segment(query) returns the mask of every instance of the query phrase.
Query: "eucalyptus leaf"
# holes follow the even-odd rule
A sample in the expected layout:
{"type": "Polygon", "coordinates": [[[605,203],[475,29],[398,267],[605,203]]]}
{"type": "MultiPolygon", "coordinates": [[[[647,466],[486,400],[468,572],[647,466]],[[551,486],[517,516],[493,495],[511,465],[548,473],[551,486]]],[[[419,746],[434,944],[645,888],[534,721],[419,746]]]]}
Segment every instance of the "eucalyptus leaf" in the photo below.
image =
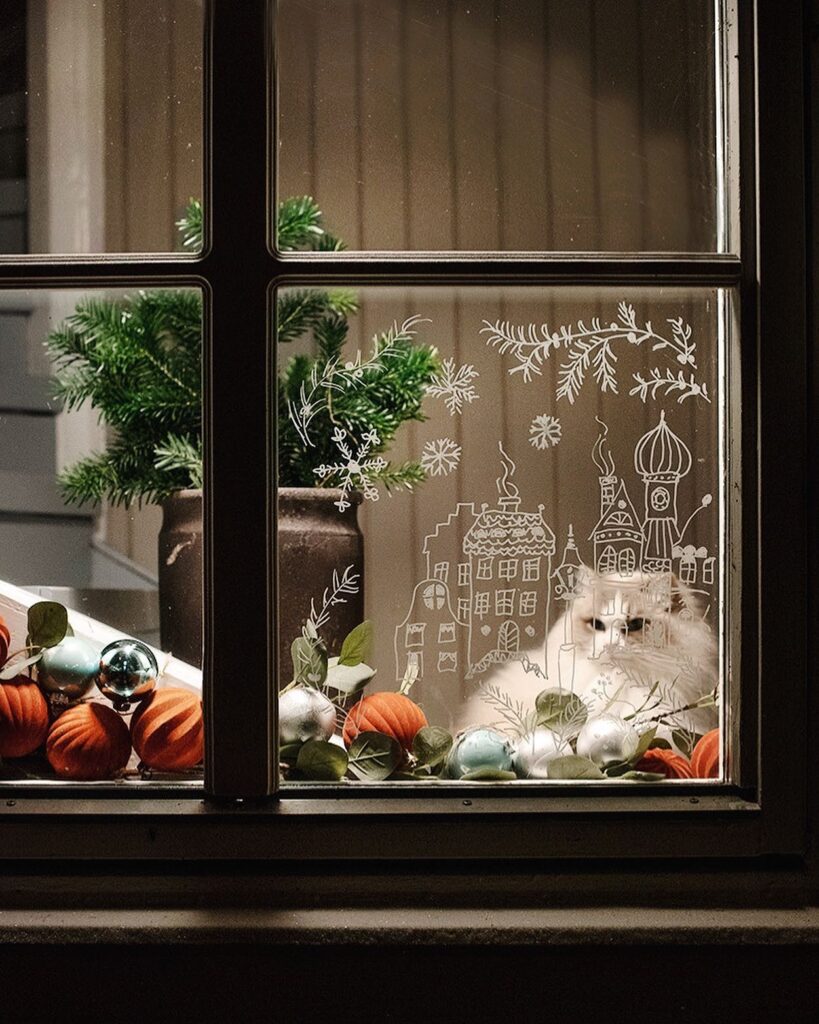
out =
{"type": "Polygon", "coordinates": [[[636,764],[642,757],[646,753],[656,734],[657,727],[655,726],[640,735],[636,749],[630,760],[631,764],[636,764]]]}
{"type": "Polygon", "coordinates": [[[371,620],[365,620],[353,629],[344,639],[338,659],[340,665],[353,667],[371,658],[373,643],[373,628],[371,620]]]}
{"type": "Polygon", "coordinates": [[[607,766],[604,771],[606,776],[611,778],[623,776],[628,772],[632,770],[632,764],[628,762],[619,762],[607,766]]]}
{"type": "Polygon", "coordinates": [[[299,754],[304,744],[299,742],[282,745],[279,750],[279,760],[283,762],[295,764],[299,754]]]}
{"type": "Polygon", "coordinates": [[[432,768],[438,765],[444,761],[453,744],[453,738],[447,730],[438,726],[425,726],[420,729],[413,739],[412,752],[417,759],[420,765],[432,768]]]}
{"type": "Polygon", "coordinates": [[[68,630],[68,617],[66,607],[56,602],[44,601],[33,604],[28,610],[27,628],[30,645],[45,648],[56,646],[65,638],[68,630]]]}
{"type": "Polygon", "coordinates": [[[363,690],[377,671],[363,662],[353,666],[340,664],[337,657],[329,658],[327,676],[324,685],[348,696],[352,696],[363,690]]]}
{"type": "Polygon", "coordinates": [[[681,729],[672,730],[671,736],[674,743],[685,756],[690,759],[694,748],[699,740],[702,738],[700,734],[693,733],[687,730],[681,729]]]}
{"type": "Polygon", "coordinates": [[[502,770],[490,766],[478,768],[466,773],[460,777],[460,781],[509,781],[517,779],[515,772],[502,770]]]}
{"type": "Polygon", "coordinates": [[[321,740],[310,740],[301,747],[296,760],[296,768],[305,778],[318,781],[338,781],[342,779],[347,769],[348,761],[348,756],[346,751],[337,745],[321,740]]]}
{"type": "Polygon", "coordinates": [[[666,777],[661,773],[655,773],[642,771],[630,770],[619,777],[624,780],[647,782],[654,782],[663,781],[666,777]]]}
{"type": "Polygon", "coordinates": [[[649,745],[648,749],[672,749],[671,745],[668,741],[661,737],[655,737],[649,745]]]}
{"type": "Polygon", "coordinates": [[[588,709],[583,701],[575,694],[554,688],[550,688],[539,693],[535,702],[538,726],[558,731],[565,730],[568,726],[572,726],[572,731],[576,734],[588,718],[588,709]]]}
{"type": "Polygon", "coordinates": [[[554,759],[547,763],[548,779],[603,779],[604,775],[596,765],[588,759],[574,754],[554,759]]]}
{"type": "Polygon", "coordinates": [[[0,672],[0,681],[4,681],[15,678],[23,669],[34,664],[40,660],[42,656],[42,650],[36,654],[27,658],[21,660],[15,659],[12,664],[7,664],[0,672]]]}
{"type": "Polygon", "coordinates": [[[303,637],[299,637],[291,644],[291,654],[294,670],[294,681],[302,685],[306,685],[315,688],[320,688],[326,679],[328,668],[328,660],[326,650],[318,641],[313,641],[303,637]]]}
{"type": "Polygon", "coordinates": [[[365,781],[380,781],[389,777],[398,766],[402,758],[401,746],[393,738],[374,731],[366,731],[359,734],[348,749],[349,763],[349,771],[359,779],[365,781]]]}

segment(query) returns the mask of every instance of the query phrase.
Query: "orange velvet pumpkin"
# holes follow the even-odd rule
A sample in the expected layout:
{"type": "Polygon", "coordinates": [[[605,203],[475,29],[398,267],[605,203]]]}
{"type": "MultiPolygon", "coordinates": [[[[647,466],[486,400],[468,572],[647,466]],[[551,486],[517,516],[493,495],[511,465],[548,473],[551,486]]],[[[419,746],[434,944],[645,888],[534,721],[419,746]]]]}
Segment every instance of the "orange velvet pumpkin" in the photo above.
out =
{"type": "Polygon", "coordinates": [[[101,780],[111,778],[127,764],[131,750],[128,728],[120,716],[106,705],[90,702],[79,704],[66,710],[53,724],[47,738],[46,753],[49,762],[59,777],[75,780],[101,780]]]}
{"type": "Polygon", "coordinates": [[[693,778],[692,768],[688,760],[682,755],[672,750],[661,748],[651,748],[645,753],[636,766],[637,770],[662,774],[668,779],[683,778],[693,778]]]}
{"type": "Polygon", "coordinates": [[[363,697],[350,711],[343,727],[343,740],[348,747],[360,732],[373,731],[385,734],[393,738],[407,751],[411,748],[414,737],[420,729],[429,724],[423,712],[409,697],[397,692],[380,692],[363,697]]]}
{"type": "Polygon", "coordinates": [[[140,705],[131,720],[131,736],[134,748],[141,761],[148,767],[165,771],[179,771],[192,767],[202,760],[204,753],[204,726],[201,700],[195,693],[179,688],[168,687],[154,691],[150,698],[140,705]]]}
{"type": "Polygon", "coordinates": [[[704,735],[697,743],[692,752],[691,763],[694,778],[718,778],[720,769],[720,729],[714,729],[704,735]]]}
{"type": "Polygon", "coordinates": [[[10,632],[7,625],[4,620],[0,617],[0,667],[4,664],[8,656],[10,641],[10,632]]]}
{"type": "Polygon", "coordinates": [[[25,756],[33,752],[45,741],[49,727],[48,705],[38,686],[26,676],[20,675],[14,679],[0,684],[0,757],[12,758],[25,756]]]}

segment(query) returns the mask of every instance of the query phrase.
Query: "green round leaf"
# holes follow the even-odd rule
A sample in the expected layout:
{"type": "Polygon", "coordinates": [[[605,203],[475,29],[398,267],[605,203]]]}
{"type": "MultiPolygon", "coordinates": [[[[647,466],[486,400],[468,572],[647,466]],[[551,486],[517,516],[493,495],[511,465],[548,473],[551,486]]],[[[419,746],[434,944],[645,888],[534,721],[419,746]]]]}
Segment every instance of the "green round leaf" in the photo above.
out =
{"type": "Polygon", "coordinates": [[[509,781],[517,779],[515,772],[502,770],[491,766],[486,766],[475,769],[461,776],[459,781],[509,781]]]}
{"type": "Polygon", "coordinates": [[[357,626],[348,634],[343,642],[338,661],[339,665],[352,667],[369,660],[372,656],[373,638],[373,627],[371,621],[366,620],[357,626]]]}
{"type": "Polygon", "coordinates": [[[648,749],[672,749],[671,744],[666,740],[662,738],[654,738],[649,745],[648,749]]]}
{"type": "Polygon", "coordinates": [[[566,779],[603,779],[604,775],[596,765],[589,759],[575,755],[570,755],[563,757],[557,758],[548,762],[547,768],[548,778],[557,780],[566,779]]]}
{"type": "Polygon", "coordinates": [[[348,767],[350,772],[362,781],[380,781],[389,777],[398,766],[402,759],[402,751],[400,746],[393,738],[374,731],[366,731],[359,734],[348,749],[349,762],[348,767]]]}
{"type": "Polygon", "coordinates": [[[295,764],[299,754],[304,744],[300,742],[286,744],[280,747],[279,752],[279,761],[291,764],[295,764]]]}
{"type": "Polygon", "coordinates": [[[412,752],[417,759],[420,765],[432,768],[444,761],[453,743],[453,737],[446,729],[436,726],[427,726],[420,729],[413,740],[412,752]]]}
{"type": "Polygon", "coordinates": [[[66,607],[56,602],[44,601],[35,603],[29,608],[27,625],[29,642],[32,646],[47,647],[53,647],[60,643],[66,636],[68,629],[68,619],[66,607]]]}
{"type": "Polygon", "coordinates": [[[588,709],[583,701],[575,694],[554,688],[550,688],[541,692],[536,699],[537,725],[572,736],[578,733],[588,718],[588,709]]]}
{"type": "Polygon", "coordinates": [[[619,777],[624,780],[644,782],[653,782],[664,781],[666,777],[662,774],[642,771],[629,770],[619,777]]]}
{"type": "Polygon", "coordinates": [[[312,740],[307,742],[301,747],[296,760],[296,768],[305,778],[318,781],[338,781],[342,779],[347,769],[348,761],[347,752],[337,745],[321,740],[312,740]]]}

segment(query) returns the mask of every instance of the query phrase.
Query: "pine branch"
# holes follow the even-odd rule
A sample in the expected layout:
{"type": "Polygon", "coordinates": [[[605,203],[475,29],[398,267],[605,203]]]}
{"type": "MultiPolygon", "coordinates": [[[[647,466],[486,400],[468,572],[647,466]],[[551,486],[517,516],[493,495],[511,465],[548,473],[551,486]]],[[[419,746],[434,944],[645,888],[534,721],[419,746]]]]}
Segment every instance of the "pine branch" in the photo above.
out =
{"type": "Polygon", "coordinates": [[[188,203],[185,214],[176,224],[181,236],[183,247],[189,251],[200,252],[203,247],[203,212],[200,200],[191,198],[188,203]]]}

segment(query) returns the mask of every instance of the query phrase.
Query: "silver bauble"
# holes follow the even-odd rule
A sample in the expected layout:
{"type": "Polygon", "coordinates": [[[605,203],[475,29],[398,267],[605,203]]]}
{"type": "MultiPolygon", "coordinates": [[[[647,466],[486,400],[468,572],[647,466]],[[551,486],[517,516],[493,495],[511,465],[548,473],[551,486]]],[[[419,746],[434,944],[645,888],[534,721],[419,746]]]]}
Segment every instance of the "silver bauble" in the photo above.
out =
{"type": "Polygon", "coordinates": [[[452,779],[459,779],[470,772],[482,769],[490,769],[498,771],[510,771],[512,766],[513,747],[506,737],[494,729],[486,727],[476,727],[468,730],[456,737],[446,761],[446,775],[452,779]]]}
{"type": "Polygon", "coordinates": [[[309,740],[329,740],[336,728],[336,708],[326,696],[318,691],[304,687],[295,687],[281,695],[279,699],[279,735],[281,745],[305,742],[309,740]]]}
{"type": "Polygon", "coordinates": [[[139,640],[121,639],[108,644],[100,653],[98,687],[105,697],[111,700],[117,711],[129,711],[131,701],[137,701],[145,698],[155,689],[158,675],[158,665],[152,650],[139,640]]]}
{"type": "Polygon", "coordinates": [[[514,758],[514,769],[520,777],[535,779],[548,779],[548,763],[558,757],[567,756],[572,753],[570,746],[550,729],[537,728],[519,740],[516,746],[514,758]]]}
{"type": "Polygon", "coordinates": [[[638,734],[629,724],[614,716],[602,715],[588,721],[583,727],[578,735],[576,749],[579,756],[588,758],[596,765],[601,768],[614,764],[627,762],[635,753],[639,740],[638,734]]]}
{"type": "Polygon", "coordinates": [[[84,697],[94,684],[99,670],[99,647],[82,638],[74,636],[66,636],[58,645],[44,649],[37,665],[37,681],[42,690],[55,702],[65,704],[77,701],[84,697]]]}

